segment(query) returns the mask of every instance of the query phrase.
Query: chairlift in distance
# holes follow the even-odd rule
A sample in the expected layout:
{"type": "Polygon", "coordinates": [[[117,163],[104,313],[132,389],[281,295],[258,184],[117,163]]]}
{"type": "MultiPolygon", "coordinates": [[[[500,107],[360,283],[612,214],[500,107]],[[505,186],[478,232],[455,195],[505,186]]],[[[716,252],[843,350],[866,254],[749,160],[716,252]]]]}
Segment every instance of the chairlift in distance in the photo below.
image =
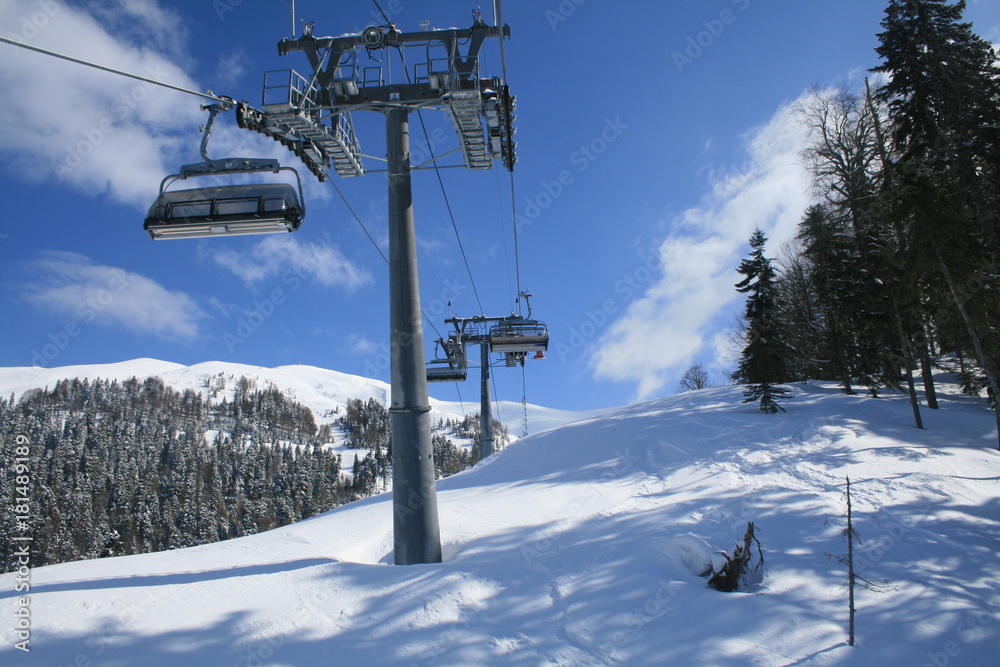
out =
{"type": "Polygon", "coordinates": [[[505,354],[506,366],[513,366],[517,363],[523,363],[529,353],[534,353],[533,358],[543,359],[548,348],[549,332],[545,323],[532,319],[530,299],[533,295],[527,291],[521,291],[518,296],[518,301],[523,298],[527,309],[527,318],[516,314],[501,319],[489,329],[488,338],[491,352],[505,354]]]}
{"type": "Polygon", "coordinates": [[[294,232],[299,228],[305,216],[304,197],[301,178],[294,168],[281,166],[276,159],[230,158],[211,160],[207,154],[207,144],[216,115],[233,107],[230,101],[201,107],[210,112],[201,146],[202,162],[181,166],[179,173],[165,177],[161,183],[158,197],[151,206],[143,226],[153,240],[294,232]],[[298,190],[286,183],[224,185],[169,191],[165,188],[175,180],[197,177],[282,171],[290,171],[296,175],[298,190]]]}
{"type": "Polygon", "coordinates": [[[536,320],[529,320],[518,317],[510,317],[490,328],[489,335],[489,343],[491,351],[495,353],[536,353],[536,358],[540,358],[537,353],[543,353],[548,350],[549,336],[548,330],[545,324],[536,320]]]}
{"type": "Polygon", "coordinates": [[[459,382],[467,380],[467,367],[459,366],[447,359],[436,359],[426,363],[426,377],[428,382],[459,382]]]}
{"type": "Polygon", "coordinates": [[[438,340],[437,344],[445,350],[445,358],[436,358],[426,363],[426,377],[428,382],[461,382],[467,379],[468,364],[463,343],[453,334],[448,341],[438,340]]]}

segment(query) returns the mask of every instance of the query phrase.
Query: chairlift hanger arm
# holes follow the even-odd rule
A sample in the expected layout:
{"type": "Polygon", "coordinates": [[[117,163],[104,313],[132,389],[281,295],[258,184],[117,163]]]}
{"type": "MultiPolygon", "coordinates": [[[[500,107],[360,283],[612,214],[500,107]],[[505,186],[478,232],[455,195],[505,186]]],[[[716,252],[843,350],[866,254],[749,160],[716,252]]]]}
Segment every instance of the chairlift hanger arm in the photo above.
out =
{"type": "Polygon", "coordinates": [[[202,127],[203,136],[200,149],[200,154],[203,162],[207,163],[211,161],[207,154],[207,147],[216,116],[223,111],[227,111],[233,108],[234,104],[233,100],[228,98],[219,103],[208,105],[202,105],[201,110],[208,110],[210,114],[205,126],[202,127]]]}

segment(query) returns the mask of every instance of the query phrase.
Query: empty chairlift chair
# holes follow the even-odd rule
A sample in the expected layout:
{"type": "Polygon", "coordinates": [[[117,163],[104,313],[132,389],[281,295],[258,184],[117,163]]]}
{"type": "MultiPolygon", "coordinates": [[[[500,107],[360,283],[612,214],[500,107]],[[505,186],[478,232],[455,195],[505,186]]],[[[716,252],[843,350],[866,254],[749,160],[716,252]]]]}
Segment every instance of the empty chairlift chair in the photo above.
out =
{"type": "Polygon", "coordinates": [[[232,158],[183,166],[179,174],[169,176],[162,181],[159,194],[150,208],[144,224],[144,228],[153,240],[292,232],[298,229],[305,215],[301,180],[295,169],[279,166],[277,160],[232,158]],[[172,191],[166,191],[167,184],[178,178],[263,172],[287,171],[295,173],[298,189],[286,183],[224,185],[172,191]]]}
{"type": "Polygon", "coordinates": [[[533,320],[525,320],[518,318],[511,318],[490,328],[489,341],[491,351],[495,353],[521,353],[544,352],[548,349],[549,335],[546,324],[533,320]]]}
{"type": "Polygon", "coordinates": [[[456,364],[446,359],[436,359],[427,363],[426,368],[426,376],[428,382],[460,382],[467,380],[467,368],[456,364]]]}

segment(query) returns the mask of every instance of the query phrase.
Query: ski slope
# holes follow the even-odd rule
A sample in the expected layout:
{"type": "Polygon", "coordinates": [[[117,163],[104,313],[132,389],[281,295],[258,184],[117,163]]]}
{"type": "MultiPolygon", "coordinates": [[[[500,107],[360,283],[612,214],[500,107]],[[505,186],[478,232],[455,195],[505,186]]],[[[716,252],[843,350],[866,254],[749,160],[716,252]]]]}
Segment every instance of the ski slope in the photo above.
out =
{"type": "MultiPolygon", "coordinates": [[[[943,392],[940,411],[923,410],[926,431],[916,430],[905,397],[843,396],[832,385],[794,385],[786,414],[764,415],[743,403],[739,387],[713,388],[650,401],[527,436],[473,469],[438,482],[444,561],[441,565],[392,566],[391,495],[373,497],[284,528],[231,541],[169,552],[49,566],[30,571],[31,653],[15,650],[12,629],[1,627],[0,665],[680,665],[995,665],[1000,643],[1000,465],[993,415],[981,400],[943,392]],[[765,572],[742,593],[718,593],[696,574],[718,551],[730,549],[753,520],[765,551],[765,572]],[[889,591],[857,593],[857,647],[847,647],[846,569],[827,554],[843,554],[844,479],[851,477],[859,572],[870,581],[888,580],[889,591]]],[[[14,574],[0,575],[0,615],[10,627],[18,606],[14,574]]]]}

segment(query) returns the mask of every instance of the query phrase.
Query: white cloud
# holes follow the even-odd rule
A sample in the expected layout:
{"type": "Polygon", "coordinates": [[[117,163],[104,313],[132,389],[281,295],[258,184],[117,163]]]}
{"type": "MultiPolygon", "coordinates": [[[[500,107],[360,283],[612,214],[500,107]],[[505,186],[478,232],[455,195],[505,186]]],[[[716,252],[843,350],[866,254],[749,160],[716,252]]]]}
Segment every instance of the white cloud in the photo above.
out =
{"type": "MultiPolygon", "coordinates": [[[[107,193],[117,200],[147,207],[162,176],[173,172],[184,156],[197,156],[198,124],[204,121],[198,98],[9,45],[2,45],[0,64],[0,115],[7,129],[0,133],[0,157],[17,176],[38,182],[59,181],[93,195],[107,193]]],[[[0,20],[5,36],[30,44],[150,78],[197,90],[197,86],[172,59],[155,49],[168,43],[173,54],[183,50],[185,41],[174,14],[154,0],[123,0],[104,7],[117,10],[118,19],[109,23],[83,9],[53,0],[16,0],[0,3],[0,20]]]]}
{"type": "MultiPolygon", "coordinates": [[[[15,177],[38,183],[57,183],[91,195],[109,195],[112,199],[144,209],[150,205],[163,177],[177,172],[180,165],[199,161],[200,127],[209,116],[199,107],[208,100],[5,44],[0,44],[0,117],[6,124],[0,135],[0,161],[15,177]]],[[[6,0],[0,3],[0,27],[4,37],[198,92],[217,86],[216,94],[224,94],[241,66],[236,62],[222,57],[215,79],[207,85],[196,82],[184,71],[191,68],[188,31],[177,12],[158,0],[108,0],[75,7],[57,0],[6,0]]],[[[208,152],[213,157],[246,155],[279,159],[284,164],[300,166],[285,148],[254,133],[237,129],[232,111],[217,118],[208,152]]],[[[309,198],[329,199],[329,187],[320,185],[300,168],[309,198]]],[[[294,178],[284,173],[277,179],[294,183],[294,178]]]]}
{"type": "MultiPolygon", "coordinates": [[[[112,199],[144,209],[150,205],[164,175],[176,174],[180,165],[198,162],[201,137],[198,129],[209,117],[201,108],[208,100],[10,45],[0,43],[0,116],[6,127],[0,134],[0,163],[17,178],[32,182],[60,184],[90,195],[109,195],[112,199]]],[[[243,71],[238,52],[221,56],[210,82],[200,84],[185,72],[193,69],[189,31],[178,12],[161,0],[101,0],[74,6],[60,0],[3,0],[0,4],[0,33],[14,40],[187,89],[225,95],[243,71]]],[[[244,156],[275,158],[305,175],[303,186],[309,199],[330,199],[330,186],[318,183],[284,147],[257,134],[238,129],[232,111],[217,118],[208,152],[211,157],[244,156]]],[[[295,183],[294,177],[284,172],[272,179],[295,183]]]]}
{"type": "Polygon", "coordinates": [[[28,265],[33,281],[22,286],[24,298],[37,307],[67,318],[78,325],[94,323],[105,326],[118,325],[135,334],[151,334],[164,340],[193,339],[199,335],[199,323],[206,315],[187,294],[168,290],[147,277],[115,267],[97,264],[85,256],[71,252],[50,251],[28,265]]]}
{"type": "Polygon", "coordinates": [[[245,64],[248,59],[244,50],[238,49],[220,56],[215,68],[213,79],[217,86],[229,86],[234,85],[246,72],[245,64]]]}
{"type": "Polygon", "coordinates": [[[358,355],[373,355],[381,350],[381,345],[360,334],[349,334],[345,340],[347,350],[353,354],[358,355]]]}
{"type": "MultiPolygon", "coordinates": [[[[800,100],[779,109],[768,124],[747,134],[748,165],[717,178],[702,204],[685,211],[672,221],[670,235],[658,246],[661,274],[653,278],[645,292],[629,305],[622,316],[610,326],[598,344],[592,360],[596,376],[614,380],[636,382],[636,399],[648,398],[679,377],[700,353],[720,353],[719,329],[729,326],[735,304],[741,296],[733,288],[738,279],[735,269],[756,226],[768,236],[770,253],[775,253],[782,242],[794,234],[795,228],[809,203],[810,180],[799,157],[806,142],[805,129],[796,119],[794,108],[800,100]]],[[[717,373],[724,360],[718,359],[714,366],[717,373]]]]}
{"type": "Polygon", "coordinates": [[[209,256],[216,264],[232,272],[249,284],[255,284],[265,280],[292,274],[303,277],[310,277],[325,286],[355,289],[370,283],[372,279],[369,273],[346,258],[338,247],[327,242],[319,243],[302,242],[288,235],[266,237],[259,241],[247,252],[225,249],[211,252],[209,256]]]}
{"type": "Polygon", "coordinates": [[[134,46],[143,47],[154,46],[157,50],[170,54],[173,59],[183,58],[189,32],[181,16],[176,10],[160,6],[159,0],[103,0],[98,3],[91,3],[88,8],[107,30],[125,40],[131,41],[134,46]]]}

